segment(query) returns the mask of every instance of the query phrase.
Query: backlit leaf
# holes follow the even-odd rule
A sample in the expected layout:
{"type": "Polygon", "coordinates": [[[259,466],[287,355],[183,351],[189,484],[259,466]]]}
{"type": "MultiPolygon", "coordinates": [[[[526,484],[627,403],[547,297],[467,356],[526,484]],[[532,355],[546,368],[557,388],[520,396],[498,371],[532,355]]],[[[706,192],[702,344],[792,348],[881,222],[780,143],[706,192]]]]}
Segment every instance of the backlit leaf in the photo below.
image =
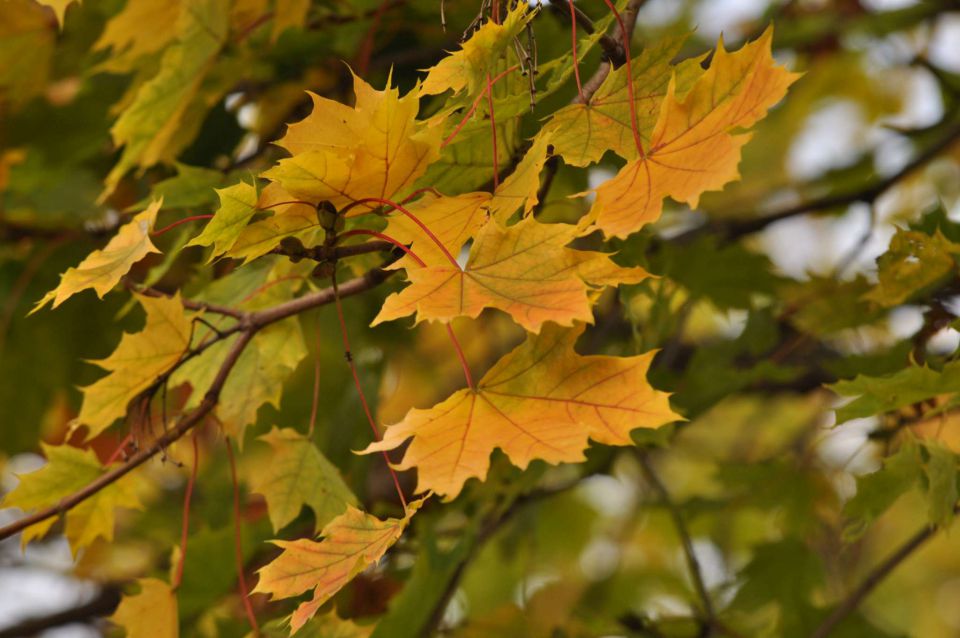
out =
{"type": "Polygon", "coordinates": [[[124,147],[121,157],[105,180],[108,190],[112,190],[127,171],[138,166],[148,167],[159,162],[171,161],[187,142],[179,132],[186,124],[183,119],[198,93],[211,64],[226,41],[229,24],[229,3],[225,0],[203,0],[189,4],[191,10],[180,12],[177,23],[178,41],[164,53],[159,73],[140,88],[133,102],[119,117],[111,130],[115,145],[124,147]]]}
{"type": "Polygon", "coordinates": [[[355,108],[310,93],[314,109],[303,121],[289,126],[287,134],[277,143],[294,155],[263,174],[297,198],[314,202],[329,201],[338,209],[352,202],[369,197],[388,199],[413,184],[439,154],[441,128],[416,121],[419,104],[419,91],[414,89],[401,98],[396,87],[378,91],[354,75],[355,108]]]}
{"type": "Polygon", "coordinates": [[[407,270],[410,286],[387,298],[373,325],[416,313],[416,321],[435,320],[447,322],[458,316],[477,317],[484,308],[496,308],[510,314],[516,322],[529,331],[538,332],[545,321],[553,321],[562,325],[571,325],[575,320],[591,322],[592,316],[588,285],[600,287],[620,283],[634,283],[648,276],[642,268],[622,268],[613,263],[607,254],[574,250],[565,246],[575,237],[576,227],[560,224],[544,224],[529,218],[505,229],[493,219],[480,230],[474,242],[465,269],[447,262],[407,270]]]}
{"type": "Polygon", "coordinates": [[[451,89],[457,94],[466,89],[469,95],[476,95],[486,88],[487,74],[495,74],[500,57],[535,14],[526,2],[517,3],[499,24],[491,20],[487,21],[462,45],[461,49],[445,57],[435,66],[430,69],[420,91],[425,95],[438,94],[451,89]]]}
{"type": "Polygon", "coordinates": [[[273,542],[284,550],[279,557],[258,571],[260,578],[254,592],[270,594],[273,599],[294,597],[312,589],[314,598],[299,605],[291,618],[291,630],[296,633],[324,603],[358,574],[377,562],[398,539],[423,501],[409,503],[405,517],[398,519],[381,520],[350,506],[345,513],[332,520],[322,531],[323,540],[319,542],[307,539],[273,542]]]}
{"type": "MultiPolygon", "coordinates": [[[[539,133],[550,137],[556,153],[569,165],[586,166],[600,160],[608,150],[628,160],[636,159],[637,151],[632,131],[626,76],[626,65],[622,65],[609,73],[587,104],[577,102],[557,110],[539,133]]],[[[667,38],[656,45],[646,48],[632,63],[635,104],[641,140],[648,142],[671,79],[675,75],[675,96],[682,96],[703,72],[697,59],[689,60],[676,67],[670,65],[671,60],[677,55],[686,37],[667,38]]]]}
{"type": "Polygon", "coordinates": [[[737,169],[741,148],[750,138],[749,134],[731,134],[732,130],[748,128],[764,116],[769,108],[784,96],[787,89],[799,76],[774,63],[770,50],[772,30],[768,28],[761,37],[734,53],[726,53],[721,40],[708,70],[696,81],[683,99],[678,99],[677,78],[672,79],[649,142],[644,149],[644,156],[630,162],[615,176],[597,189],[595,203],[588,218],[608,236],[624,237],[659,218],[665,196],[696,208],[702,192],[718,189],[739,176],[737,169]]]}
{"type": "Polygon", "coordinates": [[[632,445],[630,432],[637,428],[655,428],[680,418],[669,407],[668,395],[651,387],[645,378],[654,353],[631,357],[581,356],[574,351],[574,344],[583,331],[583,325],[568,331],[548,324],[539,336],[532,336],[492,367],[474,389],[462,389],[431,409],[412,409],[402,422],[388,427],[382,440],[367,447],[364,452],[391,450],[412,439],[397,469],[418,469],[418,492],[433,491],[450,498],[457,496],[468,478],[486,478],[492,451],[499,448],[521,469],[537,458],[552,463],[583,461],[588,440],[610,445],[632,445]]]}
{"type": "Polygon", "coordinates": [[[343,512],[346,506],[356,506],[356,499],[343,481],[337,469],[325,458],[311,441],[292,428],[275,428],[258,438],[270,445],[271,451],[266,464],[250,475],[249,480],[251,489],[265,496],[271,521],[274,531],[278,531],[296,518],[305,504],[312,509],[316,518],[316,528],[322,528],[332,519],[343,512]]]}
{"type": "Polygon", "coordinates": [[[172,367],[188,349],[191,332],[191,324],[184,314],[180,299],[178,294],[172,298],[139,296],[138,300],[146,312],[146,324],[141,332],[124,335],[116,349],[109,357],[91,362],[108,371],[108,375],[83,388],[84,397],[80,413],[74,424],[88,426],[86,438],[94,438],[116,420],[126,414],[129,402],[155,383],[158,377],[172,367]]]}
{"type": "Polygon", "coordinates": [[[161,252],[153,245],[150,236],[158,212],[162,205],[162,200],[158,200],[121,227],[117,233],[103,249],[94,251],[76,267],[70,268],[62,274],[60,284],[41,299],[31,312],[36,312],[52,300],[54,309],[77,292],[92,288],[100,299],[115,286],[134,264],[148,254],[161,252]]]}
{"type": "MultiPolygon", "coordinates": [[[[63,498],[84,487],[105,473],[108,469],[101,464],[92,450],[83,450],[67,445],[54,446],[41,444],[48,463],[37,471],[21,476],[17,487],[7,495],[3,502],[4,507],[17,507],[28,511],[55,505],[63,498]]],[[[127,475],[104,488],[66,513],[65,533],[74,552],[89,545],[98,538],[113,540],[116,507],[141,509],[141,504],[137,494],[137,478],[133,475],[127,475]]],[[[56,521],[56,516],[28,527],[23,533],[21,541],[24,546],[32,539],[44,536],[56,521]]]]}
{"type": "Polygon", "coordinates": [[[250,219],[257,211],[257,195],[256,188],[252,185],[243,182],[217,191],[220,201],[220,207],[200,234],[189,242],[188,246],[215,246],[210,259],[217,255],[222,254],[231,248],[245,228],[250,219]]]}
{"type": "Polygon", "coordinates": [[[140,592],[134,595],[124,596],[110,620],[124,629],[128,638],[178,638],[179,628],[177,604],[177,597],[168,584],[158,579],[147,578],[136,581],[140,588],[140,592]]]}

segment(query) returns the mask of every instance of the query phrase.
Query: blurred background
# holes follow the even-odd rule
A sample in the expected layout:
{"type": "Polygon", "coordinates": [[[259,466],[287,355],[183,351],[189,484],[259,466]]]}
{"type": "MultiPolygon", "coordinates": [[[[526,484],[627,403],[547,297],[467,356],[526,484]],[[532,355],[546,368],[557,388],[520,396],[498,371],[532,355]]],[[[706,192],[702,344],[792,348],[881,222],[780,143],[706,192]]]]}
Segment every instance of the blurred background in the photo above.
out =
{"type": "MultiPolygon", "coordinates": [[[[670,202],[658,225],[615,247],[661,276],[607,298],[580,351],[625,355],[661,348],[651,377],[690,422],[638,436],[642,451],[594,449],[585,468],[537,468],[522,474],[498,458],[490,483],[472,486],[452,508],[425,512],[414,542],[401,542],[391,562],[337,599],[338,610],[355,619],[439,601],[444,636],[704,636],[728,633],[703,621],[703,587],[732,636],[810,636],[826,614],[869,570],[930,520],[929,478],[906,478],[863,491],[864,482],[904,445],[903,415],[855,418],[835,428],[838,397],[822,386],[862,373],[882,376],[914,362],[950,360],[959,345],[957,289],[949,281],[932,295],[909,289],[893,301],[880,298],[877,261],[899,228],[935,229],[960,242],[960,55],[960,3],[946,0],[649,0],[642,5],[633,36],[634,53],[663,36],[690,33],[681,57],[701,56],[722,41],[733,50],[774,23],[775,58],[805,75],[757,129],[741,163],[742,180],[704,198],[696,211],[670,202]],[[461,533],[476,501],[494,498],[511,484],[538,485],[537,498],[465,546],[461,533]],[[448,603],[426,573],[437,555],[471,556],[448,603]],[[700,584],[690,570],[691,554],[699,562],[700,584]],[[409,589],[385,605],[406,579],[409,589]]],[[[51,10],[28,0],[4,0],[0,13],[0,492],[14,488],[17,475],[43,466],[36,441],[63,442],[84,386],[99,374],[84,361],[105,356],[138,321],[119,295],[81,295],[54,311],[24,317],[64,270],[104,243],[126,211],[161,193],[171,217],[213,212],[216,188],[234,183],[281,156],[270,143],[310,110],[304,89],[349,102],[348,64],[378,87],[390,74],[405,91],[457,41],[478,11],[478,1],[447,0],[443,30],[438,1],[314,1],[289,25],[256,22],[274,3],[236,2],[235,40],[212,65],[182,127],[155,167],[123,178],[105,199],[102,182],[118,158],[109,130],[136,88],[153,75],[181,3],[127,0],[142,11],[123,25],[124,0],[87,0],[67,6],[62,31],[51,10]]],[[[90,617],[112,608],[120,585],[164,563],[178,523],[160,533],[165,517],[177,522],[184,472],[170,466],[150,467],[149,513],[120,523],[126,532],[75,557],[57,533],[22,553],[17,538],[0,543],[0,634],[29,618],[90,606],[97,611],[41,633],[45,638],[99,636],[110,630],[90,617]]],[[[347,304],[356,357],[382,423],[396,423],[411,405],[430,406],[457,387],[457,369],[436,326],[366,328],[383,296],[371,295],[347,304]]],[[[938,534],[883,580],[834,636],[960,636],[960,547],[955,531],[938,534]]],[[[390,498],[382,470],[348,452],[365,446],[366,427],[342,360],[335,321],[328,313],[303,324],[324,336],[288,381],[281,406],[261,409],[260,423],[304,424],[310,409],[315,357],[341,374],[323,376],[318,443],[368,503],[390,498]]],[[[224,619],[233,583],[205,582],[199,572],[231,571],[232,556],[215,551],[229,530],[229,512],[201,492],[195,519],[203,521],[191,584],[185,584],[181,612],[192,636],[243,635],[224,619]]],[[[560,165],[543,216],[561,221],[582,214],[584,202],[566,198],[614,174],[619,162],[610,156],[586,173],[560,165]]],[[[522,337],[511,321],[486,313],[479,322],[456,326],[473,362],[492,362],[522,337]]],[[[546,3],[534,25],[541,61],[558,56],[570,45],[567,15],[546,3]]],[[[171,291],[199,270],[199,254],[149,261],[137,274],[171,291]]],[[[909,436],[960,452],[960,422],[945,412],[929,419],[910,417],[909,436]]],[[[506,160],[538,118],[536,110],[502,131],[506,160]]],[[[252,495],[248,548],[272,536],[252,495]]],[[[227,483],[224,461],[211,453],[209,493],[227,483]]],[[[186,227],[156,241],[169,254],[192,236],[186,227]]],[[[575,95],[568,85],[537,106],[549,112],[575,95]]],[[[124,433],[110,433],[94,444],[103,456],[116,447],[124,433]]],[[[602,2],[576,2],[597,23],[607,14],[602,2]]],[[[595,50],[582,62],[585,77],[601,62],[595,50]]],[[[477,185],[489,180],[491,166],[475,164],[477,185]]],[[[256,447],[241,462],[255,467],[256,447]]],[[[21,514],[4,509],[0,524],[21,514]]]]}

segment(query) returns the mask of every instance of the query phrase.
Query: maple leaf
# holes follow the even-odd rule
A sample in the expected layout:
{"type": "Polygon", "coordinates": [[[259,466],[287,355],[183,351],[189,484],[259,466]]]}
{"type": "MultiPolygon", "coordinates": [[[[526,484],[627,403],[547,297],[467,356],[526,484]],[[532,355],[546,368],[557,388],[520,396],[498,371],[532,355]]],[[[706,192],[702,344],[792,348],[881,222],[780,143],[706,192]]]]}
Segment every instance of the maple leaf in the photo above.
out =
{"type": "MultiPolygon", "coordinates": [[[[471,192],[452,197],[435,195],[428,193],[404,207],[429,229],[450,254],[457,255],[461,249],[486,222],[491,194],[484,192],[471,192]]],[[[384,232],[404,245],[408,245],[417,256],[428,265],[437,265],[449,263],[440,247],[425,234],[422,228],[409,217],[393,211],[388,218],[388,223],[384,232]]],[[[393,267],[415,268],[414,260],[409,256],[404,256],[393,267]]]]}
{"type": "MultiPolygon", "coordinates": [[[[637,151],[631,125],[626,65],[622,65],[610,72],[587,104],[576,102],[559,109],[544,125],[539,135],[550,137],[555,154],[562,156],[567,164],[583,167],[600,160],[608,150],[628,160],[637,159],[637,151]]],[[[641,139],[647,140],[657,120],[660,106],[673,76],[675,95],[682,96],[703,72],[700,66],[700,58],[688,59],[675,68],[669,63],[679,52],[686,39],[686,35],[666,39],[647,48],[631,62],[638,128],[641,139]]]]}
{"type": "Polygon", "coordinates": [[[501,22],[487,21],[462,45],[460,50],[445,57],[436,65],[428,70],[428,74],[421,88],[421,92],[426,95],[438,94],[451,89],[458,95],[466,88],[468,95],[476,95],[486,88],[487,76],[494,73],[502,55],[525,26],[537,14],[524,2],[520,2],[509,12],[501,22]]]}
{"type": "Polygon", "coordinates": [[[270,211],[272,215],[241,228],[230,248],[226,250],[225,256],[242,259],[247,263],[272,251],[284,237],[293,236],[309,243],[315,233],[320,230],[316,209],[312,204],[296,203],[297,198],[275,182],[265,186],[256,204],[257,211],[270,211]]]}
{"type": "Polygon", "coordinates": [[[137,215],[129,222],[123,225],[103,249],[95,250],[76,267],[69,268],[62,274],[59,285],[53,290],[49,292],[35,305],[30,314],[37,312],[52,300],[54,309],[77,292],[92,288],[100,298],[110,291],[130,269],[134,264],[148,254],[160,252],[153,244],[150,238],[157,214],[162,206],[163,199],[155,201],[145,210],[137,215]]]}
{"type": "Polygon", "coordinates": [[[402,421],[387,428],[382,441],[370,444],[362,453],[391,450],[412,439],[397,470],[418,469],[418,493],[431,490],[452,500],[470,477],[486,478],[490,455],[498,447],[521,469],[537,458],[550,463],[583,461],[588,439],[610,445],[632,445],[630,433],[635,428],[655,428],[680,418],[669,406],[668,394],[653,389],[645,379],[654,352],[632,357],[578,356],[573,347],[585,326],[567,329],[547,324],[539,336],[533,335],[494,365],[473,389],[462,389],[431,409],[412,409],[402,421]]]}
{"type": "MultiPolygon", "coordinates": [[[[123,147],[122,155],[105,180],[108,195],[127,171],[136,166],[150,166],[159,162],[171,161],[179,151],[193,139],[186,131],[195,131],[200,125],[199,121],[185,117],[200,91],[204,80],[221,49],[226,42],[229,28],[229,2],[225,0],[200,0],[190,3],[189,10],[179,12],[177,23],[177,42],[165,50],[157,75],[140,87],[132,103],[123,111],[111,130],[115,144],[123,147]]],[[[218,85],[216,98],[230,87],[218,85]]]]}
{"type": "Polygon", "coordinates": [[[435,320],[446,322],[457,316],[477,317],[484,308],[496,308],[508,313],[528,331],[538,332],[545,321],[553,321],[562,325],[571,325],[574,320],[592,322],[592,315],[587,283],[598,286],[637,282],[649,276],[642,268],[622,268],[613,263],[607,254],[574,250],[566,247],[578,232],[575,226],[561,224],[542,224],[531,217],[505,229],[495,220],[488,221],[478,233],[464,269],[447,262],[406,271],[411,284],[403,290],[388,297],[372,325],[416,313],[416,321],[435,320]]]}
{"type": "Polygon", "coordinates": [[[311,93],[314,109],[303,121],[289,126],[286,135],[277,143],[294,155],[263,174],[297,198],[313,202],[328,201],[339,209],[352,202],[371,197],[388,199],[412,185],[439,154],[441,127],[416,121],[420,92],[416,88],[401,98],[397,89],[376,90],[354,75],[355,108],[351,108],[337,102],[311,93]]]}
{"type": "Polygon", "coordinates": [[[522,207],[524,216],[528,215],[538,203],[538,192],[540,185],[540,176],[547,158],[547,152],[552,142],[551,135],[539,134],[514,170],[497,188],[490,206],[491,215],[502,223],[506,223],[516,210],[522,207]]]}
{"type": "Polygon", "coordinates": [[[769,108],[784,96],[787,89],[799,76],[775,64],[771,54],[772,28],[768,28],[756,41],[745,45],[735,53],[726,52],[721,38],[709,69],[699,77],[682,100],[678,98],[676,76],[671,80],[644,156],[630,162],[596,190],[596,201],[586,219],[609,236],[624,237],[659,218],[665,196],[696,208],[702,192],[718,189],[739,176],[737,168],[741,148],[750,138],[749,134],[731,134],[731,130],[748,128],[764,116],[769,108]]]}
{"type": "MultiPolygon", "coordinates": [[[[358,625],[350,620],[340,619],[335,610],[326,614],[312,618],[303,625],[298,631],[301,638],[369,638],[374,630],[375,625],[358,625]]],[[[261,637],[266,638],[286,638],[290,633],[286,623],[281,618],[268,623],[261,628],[261,637]]],[[[246,638],[256,638],[251,632],[246,638]]]]}
{"type": "Polygon", "coordinates": [[[158,579],[148,578],[136,581],[140,588],[139,593],[123,597],[116,610],[109,620],[125,629],[127,638],[177,638],[179,634],[178,605],[176,596],[168,584],[158,579]]]}
{"type": "Polygon", "coordinates": [[[274,427],[271,431],[258,438],[271,446],[270,460],[250,474],[249,481],[252,491],[265,495],[269,515],[274,531],[278,531],[298,516],[303,506],[309,506],[315,514],[317,528],[321,528],[348,506],[356,504],[356,499],[342,479],[336,467],[325,458],[311,441],[293,429],[274,427]]]}
{"type": "Polygon", "coordinates": [[[292,634],[300,629],[316,612],[319,608],[354,577],[371,565],[375,564],[398,539],[422,503],[422,499],[409,503],[404,518],[381,520],[351,506],[341,515],[330,522],[322,531],[323,540],[319,542],[308,539],[292,541],[272,541],[284,551],[273,561],[259,570],[259,580],[254,592],[270,594],[273,599],[295,597],[313,588],[313,599],[300,604],[293,614],[291,621],[292,634]]]}
{"type": "Polygon", "coordinates": [[[255,186],[242,182],[223,189],[215,189],[220,200],[220,207],[200,234],[189,242],[186,246],[215,246],[209,260],[229,250],[247,226],[248,222],[258,210],[257,206],[258,198],[255,186]]]}
{"type": "Polygon", "coordinates": [[[85,425],[89,428],[85,438],[93,438],[126,413],[129,402],[151,386],[159,376],[171,368],[188,349],[191,333],[191,323],[185,315],[179,295],[172,297],[158,297],[136,296],[146,313],[146,323],[142,332],[124,334],[116,350],[107,358],[90,362],[108,371],[108,375],[81,389],[84,396],[80,413],[73,426],[85,425]]]}
{"type": "Polygon", "coordinates": [[[141,0],[136,2],[127,2],[121,11],[111,18],[93,47],[94,50],[110,49],[110,56],[97,68],[104,71],[124,73],[133,69],[137,60],[143,56],[158,53],[177,36],[177,23],[181,10],[181,2],[165,0],[141,0]],[[147,30],[143,25],[151,25],[147,30]]]}
{"type": "MultiPolygon", "coordinates": [[[[279,407],[284,382],[305,355],[306,349],[299,323],[292,318],[272,324],[261,330],[240,356],[224,386],[215,411],[226,433],[234,437],[242,447],[244,427],[255,422],[258,410],[266,403],[279,407]]],[[[187,362],[174,373],[170,380],[171,387],[188,382],[194,390],[187,403],[187,407],[197,406],[203,397],[203,391],[212,383],[227,352],[238,337],[234,335],[208,348],[202,355],[187,362]]]]}
{"type": "MultiPolygon", "coordinates": [[[[84,450],[67,445],[53,446],[40,443],[48,463],[36,471],[20,476],[18,486],[7,495],[3,502],[4,506],[32,510],[55,505],[63,498],[88,485],[106,472],[106,468],[100,463],[92,450],[84,450]]],[[[101,537],[109,541],[113,539],[115,516],[115,509],[119,507],[138,509],[142,507],[138,495],[137,477],[130,474],[108,485],[86,500],[65,513],[65,534],[74,553],[101,537]]],[[[30,540],[44,536],[57,519],[53,517],[30,526],[22,534],[21,543],[25,546],[30,540]]]]}

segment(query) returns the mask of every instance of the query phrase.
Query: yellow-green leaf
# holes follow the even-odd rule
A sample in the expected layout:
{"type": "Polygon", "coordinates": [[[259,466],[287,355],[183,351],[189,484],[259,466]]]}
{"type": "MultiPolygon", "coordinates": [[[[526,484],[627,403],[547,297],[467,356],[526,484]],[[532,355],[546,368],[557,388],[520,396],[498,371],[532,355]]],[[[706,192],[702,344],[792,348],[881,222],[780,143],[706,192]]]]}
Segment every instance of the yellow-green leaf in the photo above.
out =
{"type": "Polygon", "coordinates": [[[312,589],[314,594],[311,600],[300,604],[291,618],[291,628],[294,633],[308,621],[324,603],[358,574],[379,560],[398,539],[421,504],[421,500],[409,504],[405,517],[398,519],[381,520],[352,507],[329,523],[322,531],[323,540],[319,542],[308,539],[292,541],[272,541],[284,551],[273,561],[258,571],[260,578],[254,591],[271,595],[273,599],[294,597],[312,589]]]}
{"type": "Polygon", "coordinates": [[[271,446],[271,452],[264,464],[255,468],[248,478],[252,491],[265,495],[270,519],[274,530],[278,531],[296,518],[305,504],[312,509],[316,518],[316,528],[320,529],[345,510],[348,505],[356,505],[356,499],[341,477],[336,467],[327,460],[310,440],[293,429],[274,427],[271,431],[258,438],[271,446]]]}
{"type": "Polygon", "coordinates": [[[253,185],[242,182],[223,189],[216,189],[220,202],[220,207],[200,234],[189,242],[187,246],[215,246],[210,259],[227,251],[232,247],[246,227],[253,215],[258,211],[257,204],[258,198],[256,189],[253,185]]]}
{"type": "Polygon", "coordinates": [[[190,3],[189,10],[180,12],[177,23],[178,41],[164,52],[158,74],[140,88],[133,102],[119,117],[111,130],[115,145],[124,147],[120,159],[105,180],[110,192],[127,171],[138,166],[147,167],[160,162],[172,161],[187,141],[178,133],[185,124],[183,120],[215,58],[226,41],[229,25],[229,0],[199,0],[190,3]]]}
{"type": "Polygon", "coordinates": [[[127,638],[178,638],[179,634],[178,608],[176,595],[167,583],[154,578],[147,578],[136,581],[140,588],[139,593],[123,597],[117,609],[109,620],[125,630],[127,638]]]}
{"type": "MultiPolygon", "coordinates": [[[[356,106],[352,108],[311,93],[314,111],[301,122],[291,125],[278,144],[292,153],[293,157],[284,160],[264,174],[298,199],[314,202],[329,201],[338,209],[352,202],[369,197],[389,199],[412,185],[439,154],[441,128],[416,121],[419,104],[419,91],[415,89],[401,98],[398,89],[375,90],[355,75],[356,106]]],[[[376,203],[364,208],[377,208],[376,203]]]]}
{"type": "MultiPolygon", "coordinates": [[[[48,463],[37,471],[20,476],[18,485],[3,501],[4,507],[15,507],[30,511],[55,505],[63,498],[84,487],[105,473],[108,469],[101,464],[92,450],[83,450],[67,445],[55,446],[40,444],[48,463]]],[[[100,490],[66,513],[65,534],[74,552],[89,545],[98,538],[113,540],[116,507],[140,509],[142,505],[137,495],[137,478],[131,473],[100,490]]],[[[54,517],[28,527],[22,534],[22,544],[26,545],[32,539],[44,536],[58,518],[54,517]]]]}
{"type": "Polygon", "coordinates": [[[129,402],[153,384],[159,376],[170,369],[188,349],[191,332],[191,322],[185,315],[180,298],[178,294],[172,298],[137,296],[146,313],[146,321],[143,331],[136,333],[124,334],[117,348],[109,357],[91,362],[110,372],[106,376],[81,389],[84,396],[80,413],[75,422],[75,426],[84,425],[88,427],[86,438],[93,438],[126,413],[129,402]]]}
{"type": "Polygon", "coordinates": [[[54,309],[68,298],[80,291],[92,288],[100,299],[115,286],[134,264],[148,254],[161,252],[153,245],[150,237],[157,215],[162,205],[162,199],[154,202],[145,210],[137,215],[129,222],[121,227],[117,233],[103,249],[94,251],[76,267],[69,268],[61,277],[59,285],[36,304],[31,313],[36,312],[52,300],[54,309]]]}

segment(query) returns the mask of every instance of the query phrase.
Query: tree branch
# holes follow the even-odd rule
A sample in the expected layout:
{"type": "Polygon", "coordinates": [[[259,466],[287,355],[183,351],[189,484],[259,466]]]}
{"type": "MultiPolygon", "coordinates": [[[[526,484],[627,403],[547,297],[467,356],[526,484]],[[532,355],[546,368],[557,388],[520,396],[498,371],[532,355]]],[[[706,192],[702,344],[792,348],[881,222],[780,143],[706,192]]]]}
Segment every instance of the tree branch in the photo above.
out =
{"type": "MultiPolygon", "coordinates": [[[[182,417],[176,426],[166,431],[149,446],[135,453],[121,465],[107,472],[83,488],[60,500],[56,505],[34,512],[0,529],[0,540],[7,538],[37,523],[64,513],[111,484],[168,447],[202,421],[214,408],[229,375],[243,351],[260,329],[270,324],[313,308],[332,303],[335,299],[335,293],[332,287],[256,312],[243,314],[236,328],[228,333],[239,332],[239,337],[232,345],[200,404],[190,413],[182,417]]],[[[377,268],[339,286],[339,294],[341,298],[359,294],[376,286],[388,278],[395,272],[377,268]]],[[[224,338],[229,334],[225,332],[216,336],[215,341],[224,338]]]]}
{"type": "MultiPolygon", "coordinates": [[[[934,536],[940,528],[930,525],[918,531],[871,571],[864,579],[820,625],[811,635],[811,638],[827,638],[836,627],[852,613],[856,610],[866,597],[902,562],[934,536]]],[[[954,514],[960,513],[960,503],[954,507],[954,514]]]]}
{"type": "MultiPolygon", "coordinates": [[[[613,66],[611,61],[603,61],[592,76],[583,84],[583,94],[577,96],[572,103],[588,104],[610,72],[613,66]]],[[[624,26],[630,33],[626,34],[629,38],[636,23],[639,10],[646,0],[630,0],[626,8],[621,14],[624,26]]],[[[625,58],[622,42],[623,35],[618,24],[614,29],[611,39],[616,43],[617,55],[607,55],[613,60],[622,63],[625,58]]]]}
{"type": "Polygon", "coordinates": [[[639,461],[642,471],[647,481],[658,495],[662,503],[668,511],[681,542],[687,565],[689,574],[695,590],[700,600],[704,619],[710,626],[715,626],[717,622],[716,614],[712,600],[705,585],[700,564],[695,554],[690,534],[682,515],[676,503],[672,499],[667,489],[656,473],[647,455],[643,450],[637,449],[636,456],[639,461]]]}
{"type": "Polygon", "coordinates": [[[0,638],[14,638],[37,635],[47,630],[70,624],[84,622],[111,614],[117,607],[121,598],[121,593],[119,587],[112,585],[106,585],[101,588],[97,595],[90,601],[65,610],[41,617],[28,618],[16,624],[0,630],[0,638]]]}
{"type": "MultiPolygon", "coordinates": [[[[771,224],[799,215],[827,210],[859,202],[872,204],[882,195],[906,177],[935,159],[960,139],[960,121],[949,127],[937,141],[918,153],[915,158],[894,174],[874,182],[856,191],[831,195],[818,199],[787,207],[775,212],[759,217],[707,224],[687,231],[675,237],[673,241],[683,242],[706,233],[716,233],[728,240],[734,239],[761,231],[771,224]]],[[[744,217],[744,215],[730,215],[730,217],[744,217]]]]}

